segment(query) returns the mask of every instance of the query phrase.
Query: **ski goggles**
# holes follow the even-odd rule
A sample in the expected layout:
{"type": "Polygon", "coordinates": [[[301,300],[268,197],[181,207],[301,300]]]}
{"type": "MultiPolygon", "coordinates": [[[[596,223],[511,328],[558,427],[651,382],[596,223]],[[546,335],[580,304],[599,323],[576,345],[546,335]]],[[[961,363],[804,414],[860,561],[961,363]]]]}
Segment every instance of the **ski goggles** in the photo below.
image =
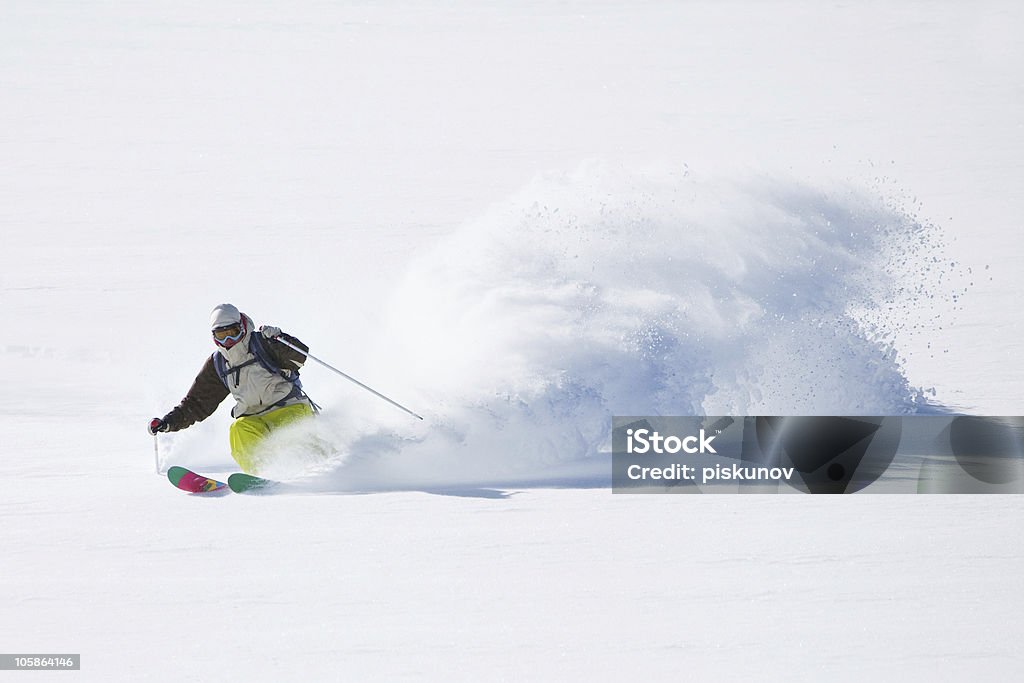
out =
{"type": "Polygon", "coordinates": [[[236,342],[241,338],[243,330],[241,325],[238,323],[214,329],[213,334],[214,339],[219,342],[231,341],[236,342]]]}

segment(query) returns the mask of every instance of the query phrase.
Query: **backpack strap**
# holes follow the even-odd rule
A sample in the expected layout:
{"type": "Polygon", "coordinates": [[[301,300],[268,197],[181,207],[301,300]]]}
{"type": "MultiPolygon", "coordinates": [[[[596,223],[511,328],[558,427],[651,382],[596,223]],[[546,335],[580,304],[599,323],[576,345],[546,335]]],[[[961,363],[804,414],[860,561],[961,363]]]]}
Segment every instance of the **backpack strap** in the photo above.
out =
{"type": "Polygon", "coordinates": [[[249,346],[249,350],[262,367],[272,374],[276,374],[293,384],[301,388],[301,382],[298,372],[284,370],[276,364],[263,342],[259,333],[255,333],[251,335],[249,346]]]}
{"type": "Polygon", "coordinates": [[[262,340],[262,335],[255,333],[251,336],[249,349],[262,366],[270,372],[279,375],[286,380],[292,383],[294,389],[276,405],[280,405],[295,397],[302,397],[309,401],[314,413],[319,414],[321,407],[313,401],[303,389],[298,370],[288,371],[282,369],[274,362],[262,340]]]}
{"type": "Polygon", "coordinates": [[[240,373],[241,369],[258,361],[255,359],[251,359],[236,366],[228,367],[226,360],[220,353],[215,351],[212,355],[215,370],[218,376],[227,388],[230,390],[228,379],[229,372],[234,374],[234,383],[237,388],[240,382],[240,373]]]}
{"type": "Polygon", "coordinates": [[[298,371],[285,371],[276,364],[262,341],[260,333],[252,333],[247,348],[254,357],[236,366],[229,367],[223,356],[218,352],[213,352],[213,359],[214,367],[219,377],[226,387],[230,389],[228,375],[233,373],[236,388],[240,382],[240,372],[242,368],[257,362],[265,369],[272,374],[276,374],[292,384],[292,391],[283,399],[274,405],[280,405],[294,397],[302,396],[309,401],[315,413],[319,413],[320,407],[304,392],[298,371]]]}

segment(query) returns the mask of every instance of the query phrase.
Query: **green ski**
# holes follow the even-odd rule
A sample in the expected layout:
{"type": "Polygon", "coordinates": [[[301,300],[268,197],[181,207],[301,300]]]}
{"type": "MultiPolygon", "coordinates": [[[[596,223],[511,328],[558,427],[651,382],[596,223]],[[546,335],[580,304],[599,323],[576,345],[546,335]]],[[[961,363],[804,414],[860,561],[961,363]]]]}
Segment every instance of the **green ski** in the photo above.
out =
{"type": "Polygon", "coordinates": [[[231,490],[236,493],[259,492],[264,491],[277,485],[277,482],[259,477],[242,473],[233,473],[228,478],[228,485],[231,490]]]}

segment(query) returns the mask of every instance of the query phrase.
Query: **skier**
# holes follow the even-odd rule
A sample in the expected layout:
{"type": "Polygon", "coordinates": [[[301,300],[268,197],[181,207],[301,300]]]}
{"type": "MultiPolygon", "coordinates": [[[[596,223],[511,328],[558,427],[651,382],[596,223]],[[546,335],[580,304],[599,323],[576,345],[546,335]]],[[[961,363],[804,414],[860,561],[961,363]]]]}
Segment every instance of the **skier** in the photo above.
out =
{"type": "Polygon", "coordinates": [[[153,418],[149,424],[149,433],[180,431],[209,417],[230,393],[236,401],[231,413],[235,419],[229,431],[231,455],[245,473],[258,470],[255,453],[262,440],[275,430],[313,416],[315,406],[302,389],[298,374],[307,356],[281,343],[280,338],[308,352],[308,347],[292,336],[282,333],[279,327],[264,325],[255,330],[253,320],[229,303],[220,305],[212,310],[210,325],[216,350],[206,361],[187,394],[178,405],[162,418],[153,418]]]}

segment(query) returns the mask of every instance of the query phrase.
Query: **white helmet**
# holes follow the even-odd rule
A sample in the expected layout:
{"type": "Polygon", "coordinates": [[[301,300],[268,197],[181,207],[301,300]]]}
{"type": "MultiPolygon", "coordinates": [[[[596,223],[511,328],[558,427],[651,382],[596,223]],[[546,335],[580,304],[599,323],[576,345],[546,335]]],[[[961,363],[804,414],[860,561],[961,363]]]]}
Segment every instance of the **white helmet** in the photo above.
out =
{"type": "Polygon", "coordinates": [[[229,349],[244,337],[246,331],[246,319],[235,306],[229,303],[225,303],[214,308],[211,314],[210,325],[214,341],[219,346],[229,349]]]}

